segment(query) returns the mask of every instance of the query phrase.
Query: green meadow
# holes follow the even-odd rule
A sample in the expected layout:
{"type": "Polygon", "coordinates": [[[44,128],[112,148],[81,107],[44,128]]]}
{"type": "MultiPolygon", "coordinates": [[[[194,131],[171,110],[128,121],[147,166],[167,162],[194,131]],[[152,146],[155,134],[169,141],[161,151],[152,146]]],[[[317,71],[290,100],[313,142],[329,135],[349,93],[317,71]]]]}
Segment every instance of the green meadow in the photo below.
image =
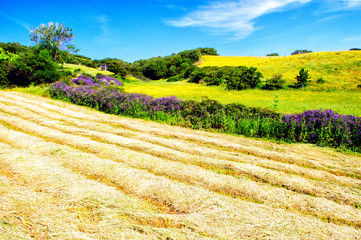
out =
{"type": "Polygon", "coordinates": [[[286,113],[298,113],[306,110],[321,109],[331,109],[341,114],[349,114],[357,116],[361,116],[361,91],[318,91],[304,90],[284,90],[270,91],[255,89],[236,91],[227,91],[224,86],[208,86],[200,84],[195,84],[184,81],[172,83],[163,80],[144,82],[134,79],[125,83],[125,91],[127,92],[147,94],[154,97],[175,96],[187,100],[200,100],[204,97],[216,100],[224,104],[231,103],[240,103],[249,106],[275,108],[281,112],[286,113]]]}

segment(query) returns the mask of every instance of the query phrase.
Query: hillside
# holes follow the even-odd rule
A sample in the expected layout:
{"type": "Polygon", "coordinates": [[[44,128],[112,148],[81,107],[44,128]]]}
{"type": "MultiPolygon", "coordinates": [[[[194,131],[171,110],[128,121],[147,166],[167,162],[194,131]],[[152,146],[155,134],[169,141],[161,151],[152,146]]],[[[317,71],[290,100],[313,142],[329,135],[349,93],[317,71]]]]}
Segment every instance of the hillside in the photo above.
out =
{"type": "Polygon", "coordinates": [[[361,157],[343,154],[330,150],[307,145],[293,144],[282,144],[194,130],[109,115],[67,103],[19,93],[0,91],[0,239],[216,239],[354,239],[361,238],[361,167],[361,157]]]}
{"type": "Polygon", "coordinates": [[[263,74],[265,78],[270,78],[276,74],[282,74],[289,84],[294,83],[295,81],[295,76],[298,75],[298,71],[302,68],[309,70],[309,73],[312,78],[312,86],[309,88],[324,89],[355,89],[361,82],[361,51],[342,51],[338,52],[319,52],[295,55],[280,57],[235,57],[213,56],[202,56],[202,60],[199,66],[239,66],[241,65],[250,67],[252,66],[257,67],[259,71],[263,74]],[[326,83],[320,84],[316,83],[321,77],[326,83]]]}

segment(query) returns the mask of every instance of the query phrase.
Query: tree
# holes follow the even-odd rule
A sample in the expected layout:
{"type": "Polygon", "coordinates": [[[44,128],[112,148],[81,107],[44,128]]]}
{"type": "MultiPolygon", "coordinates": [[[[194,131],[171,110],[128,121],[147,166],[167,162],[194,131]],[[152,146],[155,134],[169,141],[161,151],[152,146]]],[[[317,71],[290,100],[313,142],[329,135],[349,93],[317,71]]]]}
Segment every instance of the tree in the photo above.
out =
{"type": "Polygon", "coordinates": [[[269,54],[265,55],[267,56],[279,56],[279,54],[277,53],[271,53],[269,54]]]}
{"type": "Polygon", "coordinates": [[[42,24],[37,28],[32,29],[30,36],[31,40],[35,42],[41,48],[47,49],[50,53],[54,61],[56,61],[57,55],[59,50],[66,50],[72,52],[77,52],[75,45],[69,43],[73,40],[74,36],[71,29],[67,27],[62,23],[53,23],[51,22],[46,25],[42,24]]]}
{"type": "Polygon", "coordinates": [[[296,50],[290,54],[293,55],[308,53],[312,53],[312,51],[308,50],[296,50]]]}
{"type": "Polygon", "coordinates": [[[306,70],[302,68],[299,72],[299,75],[297,76],[296,77],[297,82],[295,86],[298,88],[307,86],[310,81],[309,79],[311,78],[308,73],[308,70],[306,70]]]}

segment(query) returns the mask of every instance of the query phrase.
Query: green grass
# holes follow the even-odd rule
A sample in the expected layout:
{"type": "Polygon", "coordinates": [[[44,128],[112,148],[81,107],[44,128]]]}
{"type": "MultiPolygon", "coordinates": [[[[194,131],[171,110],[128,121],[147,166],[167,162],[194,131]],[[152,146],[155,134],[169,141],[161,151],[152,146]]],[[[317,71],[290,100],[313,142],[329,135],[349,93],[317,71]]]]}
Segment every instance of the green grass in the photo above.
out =
{"type": "Polygon", "coordinates": [[[261,107],[269,107],[273,105],[276,93],[279,97],[279,102],[278,111],[285,113],[298,113],[306,110],[321,109],[331,109],[341,114],[348,114],[357,116],[361,116],[361,91],[337,91],[323,92],[295,90],[281,90],[275,91],[257,90],[229,91],[221,86],[211,86],[189,83],[185,81],[170,83],[165,80],[147,82],[135,81],[129,83],[125,83],[125,91],[128,92],[146,94],[155,97],[176,96],[185,100],[195,100],[199,101],[204,96],[214,99],[224,104],[233,103],[241,103],[248,106],[261,107]]]}
{"type": "Polygon", "coordinates": [[[100,73],[104,75],[110,75],[115,74],[109,71],[105,71],[94,68],[87,67],[82,65],[71,64],[65,63],[66,64],[62,65],[65,70],[69,70],[74,71],[76,69],[80,69],[84,72],[92,75],[96,75],[96,74],[100,73]]]}
{"type": "Polygon", "coordinates": [[[16,91],[18,92],[30,94],[38,96],[46,97],[50,97],[49,93],[47,91],[48,85],[39,85],[37,86],[21,87],[17,87],[9,89],[4,89],[7,91],[16,91]]]}

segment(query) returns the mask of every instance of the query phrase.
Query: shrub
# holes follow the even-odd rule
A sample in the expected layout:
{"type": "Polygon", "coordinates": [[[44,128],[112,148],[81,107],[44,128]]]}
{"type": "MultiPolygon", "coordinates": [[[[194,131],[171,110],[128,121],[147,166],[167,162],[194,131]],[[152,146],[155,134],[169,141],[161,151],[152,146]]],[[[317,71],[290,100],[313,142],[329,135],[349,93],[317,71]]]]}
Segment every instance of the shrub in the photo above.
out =
{"type": "Polygon", "coordinates": [[[123,78],[125,78],[127,74],[127,72],[126,67],[125,67],[123,62],[121,61],[112,61],[109,65],[107,69],[107,70],[116,74],[116,75],[120,75],[123,78]]]}
{"type": "Polygon", "coordinates": [[[226,80],[226,88],[229,90],[242,90],[252,88],[250,89],[256,88],[257,85],[261,82],[260,78],[262,77],[262,74],[254,67],[249,68],[242,66],[238,67],[236,67],[231,69],[230,73],[230,77],[226,80]]]}
{"type": "Polygon", "coordinates": [[[268,90],[273,90],[282,89],[284,84],[285,84],[285,80],[282,78],[282,74],[278,74],[276,75],[275,75],[271,78],[266,80],[265,85],[263,88],[263,89],[268,90]]]}
{"type": "Polygon", "coordinates": [[[144,76],[153,80],[156,80],[167,77],[166,76],[168,71],[166,64],[166,62],[161,58],[157,58],[159,59],[152,60],[147,63],[144,68],[143,72],[144,76]]]}
{"type": "Polygon", "coordinates": [[[318,81],[315,81],[319,84],[321,84],[325,83],[325,81],[322,77],[320,78],[316,80],[318,81]]]}
{"type": "Polygon", "coordinates": [[[175,82],[179,81],[184,80],[184,75],[180,74],[180,75],[173,76],[167,79],[167,82],[175,82]]]}
{"type": "Polygon", "coordinates": [[[9,87],[10,85],[9,79],[8,76],[10,72],[11,69],[10,68],[8,62],[2,61],[4,62],[0,62],[0,87],[9,87]]]}

